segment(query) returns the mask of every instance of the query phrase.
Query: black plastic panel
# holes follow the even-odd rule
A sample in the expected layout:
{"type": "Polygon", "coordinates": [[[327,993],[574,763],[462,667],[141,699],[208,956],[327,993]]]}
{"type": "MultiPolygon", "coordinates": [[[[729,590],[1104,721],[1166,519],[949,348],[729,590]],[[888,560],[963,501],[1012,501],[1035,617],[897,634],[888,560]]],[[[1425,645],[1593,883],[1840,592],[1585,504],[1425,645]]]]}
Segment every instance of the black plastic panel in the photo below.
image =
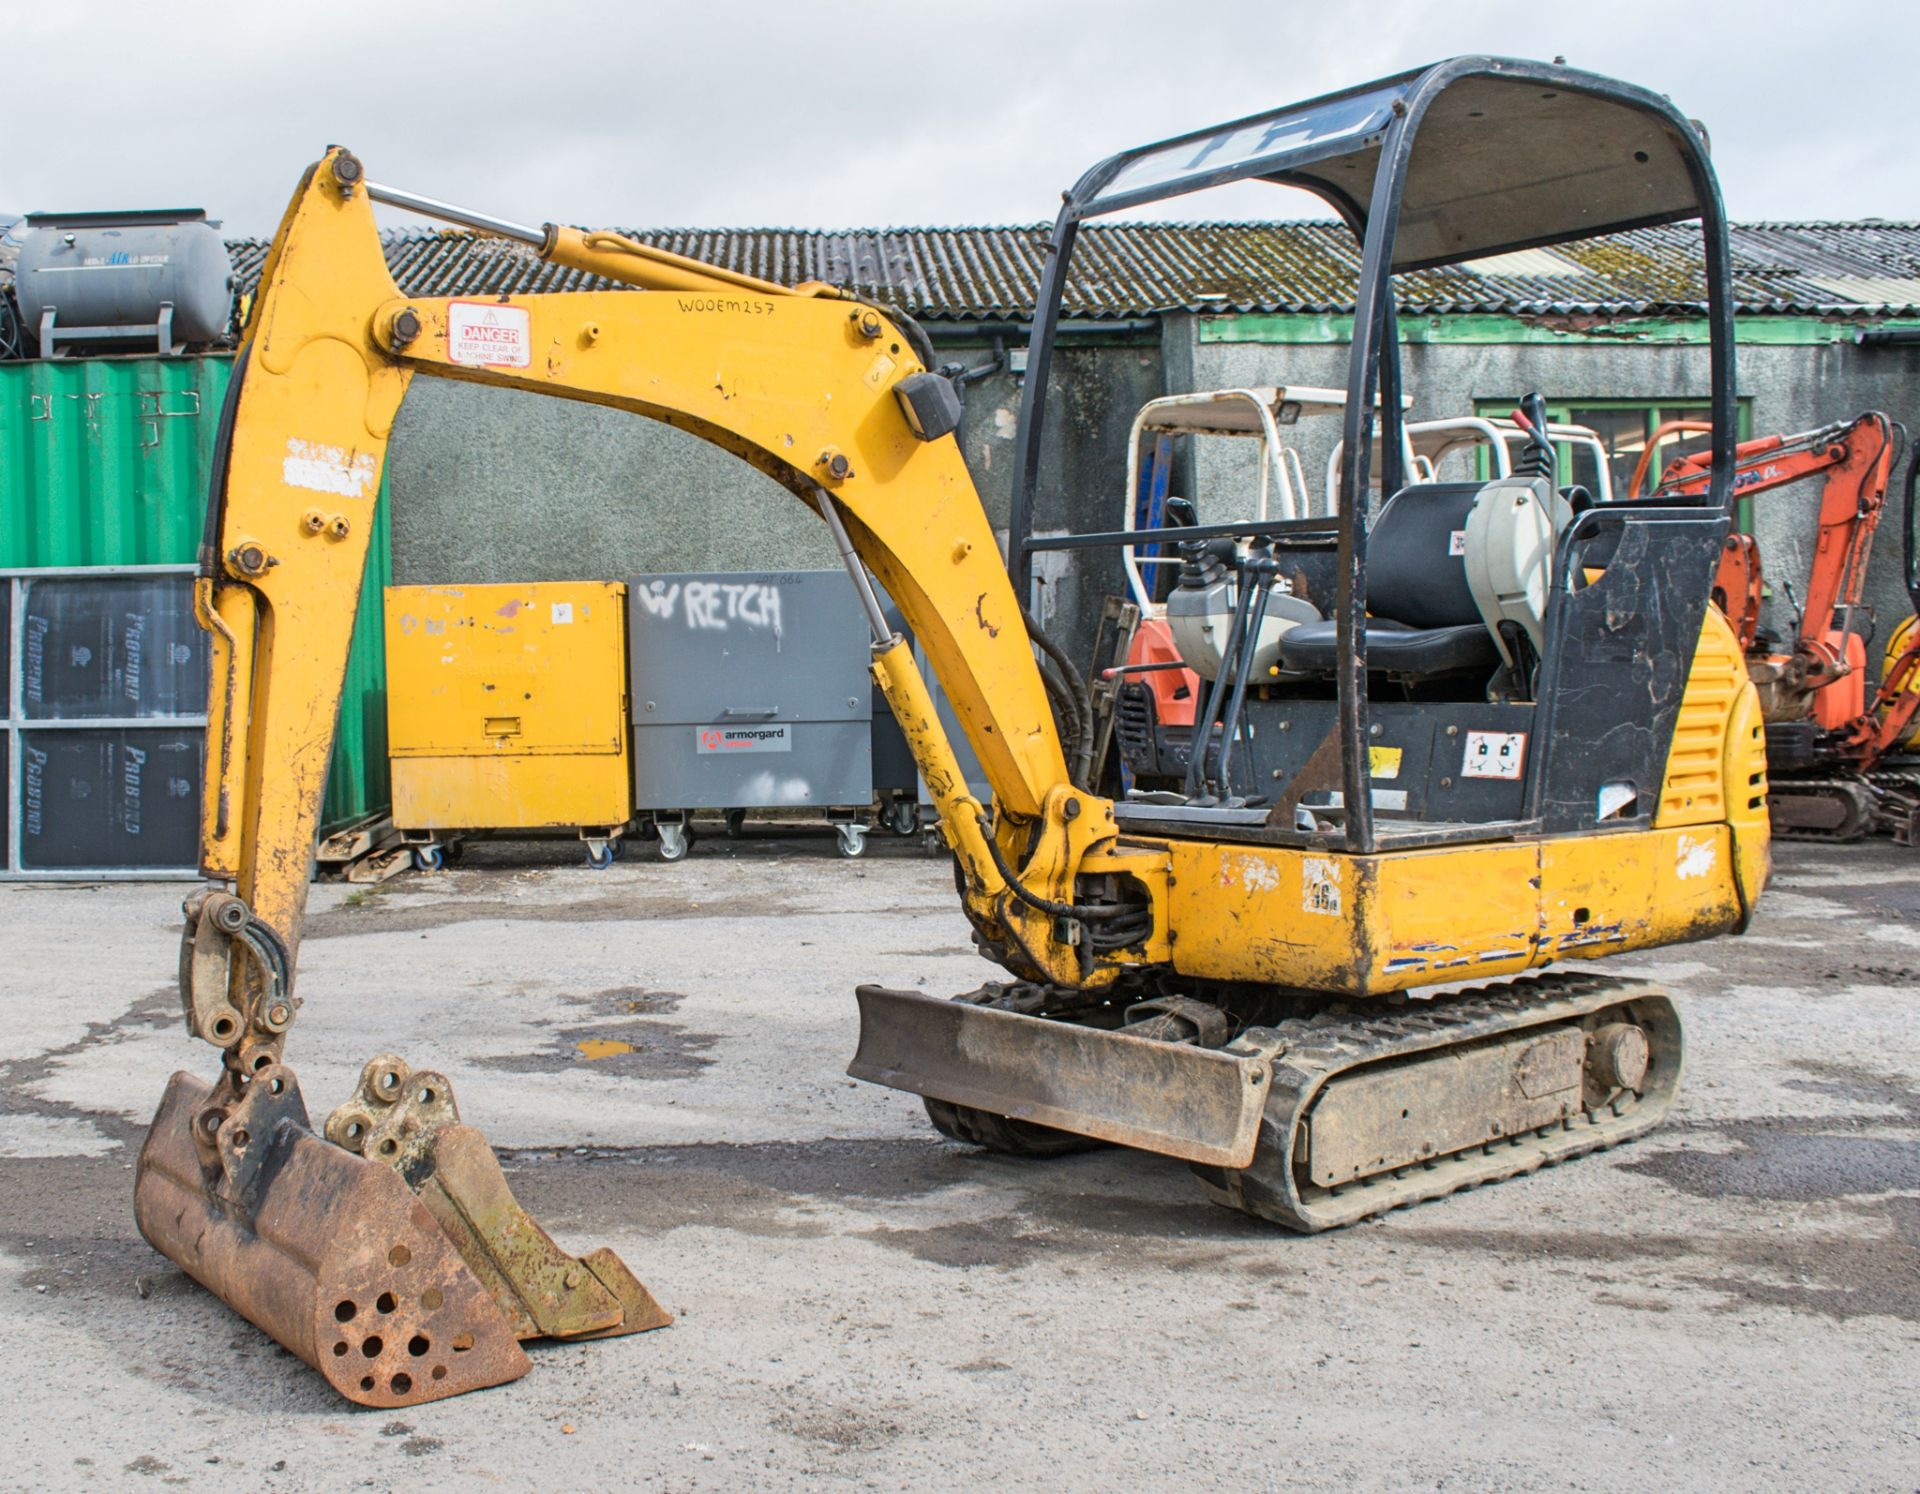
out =
{"type": "MultiPolygon", "coordinates": [[[[1531,706],[1476,703],[1375,702],[1370,709],[1374,733],[1368,742],[1374,810],[1383,818],[1455,823],[1502,822],[1519,819],[1524,802],[1524,775],[1532,769],[1534,711],[1531,706]],[[1505,778],[1477,776],[1493,770],[1485,754],[1469,769],[1469,744],[1481,745],[1495,738],[1514,742],[1521,777],[1505,778]]],[[[1235,751],[1234,792],[1276,799],[1289,790],[1335,726],[1338,705],[1332,701],[1249,701],[1245,710],[1254,730],[1251,765],[1244,746],[1235,751]]],[[[1324,754],[1311,781],[1299,786],[1308,797],[1342,789],[1338,759],[1324,754]]]]}
{"type": "Polygon", "coordinates": [[[1583,515],[1564,543],[1556,574],[1580,574],[1604,558],[1604,574],[1578,591],[1557,591],[1549,612],[1547,651],[1540,679],[1543,727],[1552,740],[1533,809],[1548,834],[1590,828],[1597,824],[1599,790],[1607,783],[1631,783],[1639,796],[1635,818],[1651,815],[1664,775],[1666,761],[1698,642],[1727,519],[1717,515],[1593,512],[1583,515]]]}
{"type": "Polygon", "coordinates": [[[167,717],[205,713],[208,675],[207,636],[193,619],[191,576],[152,576],[36,578],[20,582],[26,592],[21,634],[23,699],[17,705],[23,719],[46,720],[167,717]]]}
{"type": "Polygon", "coordinates": [[[190,870],[197,857],[204,728],[194,726],[98,731],[80,728],[22,731],[19,815],[20,863],[22,871],[69,871],[95,869],[190,870]]]}

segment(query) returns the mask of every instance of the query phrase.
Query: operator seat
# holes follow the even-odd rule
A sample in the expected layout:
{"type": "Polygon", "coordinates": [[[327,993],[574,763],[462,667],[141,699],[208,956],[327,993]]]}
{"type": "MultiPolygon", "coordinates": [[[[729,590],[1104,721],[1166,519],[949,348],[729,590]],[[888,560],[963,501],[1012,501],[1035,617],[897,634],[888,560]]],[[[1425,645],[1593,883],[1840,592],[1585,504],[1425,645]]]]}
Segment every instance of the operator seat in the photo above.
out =
{"type": "MultiPolygon", "coordinates": [[[[1469,583],[1465,557],[1468,519],[1485,486],[1479,482],[1413,484],[1397,492],[1376,517],[1367,540],[1367,668],[1413,679],[1475,671],[1488,676],[1502,664],[1502,655],[1469,583]]],[[[1295,625],[1280,641],[1280,663],[1285,670],[1306,673],[1332,672],[1337,666],[1336,622],[1329,620],[1295,625]]]]}

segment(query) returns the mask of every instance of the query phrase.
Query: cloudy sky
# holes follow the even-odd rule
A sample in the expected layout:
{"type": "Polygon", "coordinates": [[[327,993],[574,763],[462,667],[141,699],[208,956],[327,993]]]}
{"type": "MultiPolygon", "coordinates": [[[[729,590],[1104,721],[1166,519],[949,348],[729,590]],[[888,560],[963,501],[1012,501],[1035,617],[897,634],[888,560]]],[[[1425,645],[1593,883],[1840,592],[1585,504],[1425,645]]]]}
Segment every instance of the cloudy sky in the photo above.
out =
{"type": "MultiPolygon", "coordinates": [[[[1507,0],[1262,0],[949,0],[940,4],[838,0],[682,0],[674,5],[564,0],[183,0],[97,3],[8,8],[10,145],[0,156],[0,210],[203,205],[234,233],[270,233],[301,168],[331,141],[353,146],[374,179],[521,220],[640,226],[857,226],[1030,222],[1050,218],[1059,193],[1083,168],[1112,151],[1470,50],[1567,60],[1660,90],[1709,127],[1730,213],[1737,220],[1920,216],[1920,136],[1911,121],[1920,8],[1905,0],[1609,0],[1581,5],[1507,0]]],[[[1312,205],[1257,186],[1180,205],[1185,217],[1298,216],[1312,205]]]]}

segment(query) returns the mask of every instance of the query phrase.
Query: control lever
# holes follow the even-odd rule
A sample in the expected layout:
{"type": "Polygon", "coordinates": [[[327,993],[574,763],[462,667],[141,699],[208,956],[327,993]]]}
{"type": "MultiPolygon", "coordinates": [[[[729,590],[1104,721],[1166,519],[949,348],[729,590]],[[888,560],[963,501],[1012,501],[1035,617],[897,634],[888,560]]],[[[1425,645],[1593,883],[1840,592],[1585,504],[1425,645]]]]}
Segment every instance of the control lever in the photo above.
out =
{"type": "Polygon", "coordinates": [[[1512,419],[1527,435],[1525,446],[1514,468],[1516,476],[1539,477],[1546,479],[1550,489],[1557,489],[1557,453],[1547,434],[1548,422],[1544,400],[1537,391],[1524,396],[1519,407],[1512,412],[1512,419]]]}
{"type": "Polygon", "coordinates": [[[1271,600],[1273,579],[1280,569],[1264,542],[1257,542],[1241,566],[1239,584],[1243,591],[1251,588],[1253,592],[1252,611],[1235,659],[1233,688],[1222,727],[1218,787],[1222,799],[1232,797],[1230,763],[1245,695],[1251,679],[1265,617],[1271,600]]]}

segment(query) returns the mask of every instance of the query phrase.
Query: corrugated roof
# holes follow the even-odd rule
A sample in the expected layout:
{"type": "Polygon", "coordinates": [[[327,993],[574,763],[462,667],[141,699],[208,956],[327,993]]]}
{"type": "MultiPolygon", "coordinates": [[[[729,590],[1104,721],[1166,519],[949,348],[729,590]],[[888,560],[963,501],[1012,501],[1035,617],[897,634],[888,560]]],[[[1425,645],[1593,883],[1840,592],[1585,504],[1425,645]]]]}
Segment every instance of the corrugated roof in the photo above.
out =
{"type": "MultiPolygon", "coordinates": [[[[1067,315],[1088,318],[1136,317],[1172,310],[1333,313],[1350,310],[1360,256],[1348,231],[1334,223],[1087,224],[1081,229],[1065,301],[1067,315]]],[[[1030,314],[1048,239],[1047,226],[822,231],[785,229],[625,230],[647,244],[775,281],[825,280],[928,320],[1018,319],[1030,314]]],[[[1401,278],[1403,310],[1412,313],[1659,315],[1689,311],[1704,298],[1695,228],[1679,225],[1643,229],[1555,249],[1530,250],[1401,278]]],[[[1920,222],[1860,222],[1742,224],[1732,230],[1733,289],[1742,312],[1808,315],[1904,315],[1920,311],[1920,222]]],[[[544,264],[523,245],[462,232],[408,229],[383,234],[389,266],[406,294],[428,296],[613,288],[601,279],[544,264]]],[[[251,290],[268,247],[262,240],[231,243],[241,289],[251,290]]]]}

